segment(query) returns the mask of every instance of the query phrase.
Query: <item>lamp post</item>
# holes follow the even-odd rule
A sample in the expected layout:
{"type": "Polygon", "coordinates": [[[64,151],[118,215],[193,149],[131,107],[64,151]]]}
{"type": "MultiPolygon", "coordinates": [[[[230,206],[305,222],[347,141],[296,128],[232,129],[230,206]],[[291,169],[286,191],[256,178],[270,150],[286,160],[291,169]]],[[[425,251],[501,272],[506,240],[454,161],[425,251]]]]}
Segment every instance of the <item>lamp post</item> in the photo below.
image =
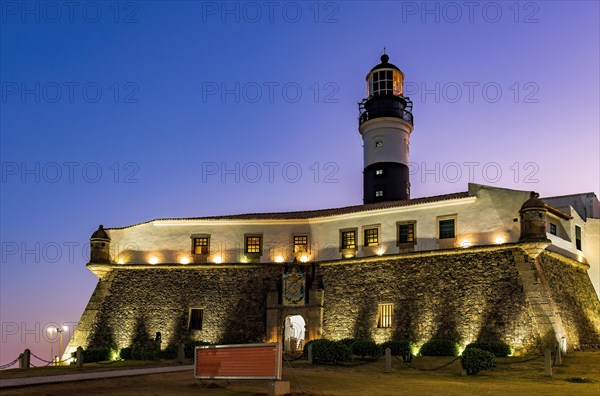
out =
{"type": "Polygon", "coordinates": [[[53,340],[52,335],[55,329],[56,328],[50,327],[47,329],[50,339],[51,354],[50,359],[52,361],[54,361],[53,352],[53,340]]]}
{"type": "Polygon", "coordinates": [[[62,360],[62,343],[63,331],[67,330],[66,329],[66,326],[61,327],[63,328],[57,327],[56,328],[57,333],[58,331],[59,337],[59,344],[58,357],[58,361],[62,360]]]}

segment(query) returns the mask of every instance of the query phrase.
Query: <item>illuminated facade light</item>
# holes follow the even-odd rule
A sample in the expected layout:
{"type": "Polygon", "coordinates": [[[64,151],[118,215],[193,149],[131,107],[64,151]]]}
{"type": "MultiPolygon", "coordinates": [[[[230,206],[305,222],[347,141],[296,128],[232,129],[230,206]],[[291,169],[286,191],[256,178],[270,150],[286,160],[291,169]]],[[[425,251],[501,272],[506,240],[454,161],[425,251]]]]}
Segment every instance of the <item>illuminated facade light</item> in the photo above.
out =
{"type": "Polygon", "coordinates": [[[222,257],[220,256],[215,256],[213,260],[214,262],[214,263],[218,264],[222,263],[222,257]]]}
{"type": "Polygon", "coordinates": [[[307,262],[308,262],[308,256],[306,255],[302,255],[300,259],[300,261],[304,263],[307,262]]]}
{"type": "Polygon", "coordinates": [[[158,264],[159,261],[157,257],[154,256],[149,258],[149,263],[153,265],[158,264]]]}
{"type": "Polygon", "coordinates": [[[380,256],[382,256],[384,254],[384,250],[383,248],[379,248],[377,251],[377,255],[380,256]]]}
{"type": "Polygon", "coordinates": [[[502,236],[495,238],[495,243],[498,244],[502,244],[506,242],[506,238],[502,236]]]}
{"type": "Polygon", "coordinates": [[[283,256],[280,255],[276,257],[275,260],[278,263],[282,263],[284,260],[283,256]]]}
{"type": "Polygon", "coordinates": [[[469,247],[473,245],[473,242],[469,241],[466,240],[466,241],[461,242],[461,247],[465,248],[469,247]]]}
{"type": "Polygon", "coordinates": [[[124,264],[124,260],[123,258],[119,258],[117,261],[118,264],[124,264]]]}
{"type": "Polygon", "coordinates": [[[189,257],[184,257],[180,259],[180,263],[183,264],[189,264],[190,262],[190,261],[189,257]]]}

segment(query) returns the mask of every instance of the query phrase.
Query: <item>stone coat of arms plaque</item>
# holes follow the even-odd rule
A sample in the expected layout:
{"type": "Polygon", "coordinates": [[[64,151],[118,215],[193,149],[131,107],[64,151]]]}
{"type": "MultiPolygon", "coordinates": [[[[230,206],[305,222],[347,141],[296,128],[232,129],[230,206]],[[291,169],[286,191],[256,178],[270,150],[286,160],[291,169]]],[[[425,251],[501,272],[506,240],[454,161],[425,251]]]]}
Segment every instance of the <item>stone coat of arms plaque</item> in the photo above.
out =
{"type": "Polygon", "coordinates": [[[299,272],[294,267],[291,271],[283,274],[283,306],[305,306],[305,274],[299,272]]]}

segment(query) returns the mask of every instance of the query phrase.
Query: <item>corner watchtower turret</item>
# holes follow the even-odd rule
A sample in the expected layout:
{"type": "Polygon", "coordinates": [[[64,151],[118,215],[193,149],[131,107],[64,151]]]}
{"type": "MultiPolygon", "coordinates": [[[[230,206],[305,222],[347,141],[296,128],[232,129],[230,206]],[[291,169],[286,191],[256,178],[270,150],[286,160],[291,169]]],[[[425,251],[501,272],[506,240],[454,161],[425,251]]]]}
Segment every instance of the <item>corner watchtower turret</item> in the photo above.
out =
{"type": "Polygon", "coordinates": [[[111,240],[107,232],[104,230],[103,225],[99,225],[99,228],[92,235],[90,239],[90,263],[110,263],[110,242],[111,240]]]}
{"type": "Polygon", "coordinates": [[[382,54],[381,63],[375,66],[366,76],[367,86],[367,96],[359,105],[359,131],[363,137],[364,160],[364,168],[363,183],[364,191],[363,202],[368,203],[410,199],[409,162],[409,155],[410,135],[413,129],[412,101],[408,98],[403,96],[403,89],[404,75],[397,66],[390,63],[388,54],[382,54]]]}
{"type": "Polygon", "coordinates": [[[519,211],[520,216],[521,228],[519,242],[527,242],[548,241],[546,233],[546,221],[547,211],[546,204],[539,198],[539,194],[532,191],[528,200],[524,202],[519,211]]]}

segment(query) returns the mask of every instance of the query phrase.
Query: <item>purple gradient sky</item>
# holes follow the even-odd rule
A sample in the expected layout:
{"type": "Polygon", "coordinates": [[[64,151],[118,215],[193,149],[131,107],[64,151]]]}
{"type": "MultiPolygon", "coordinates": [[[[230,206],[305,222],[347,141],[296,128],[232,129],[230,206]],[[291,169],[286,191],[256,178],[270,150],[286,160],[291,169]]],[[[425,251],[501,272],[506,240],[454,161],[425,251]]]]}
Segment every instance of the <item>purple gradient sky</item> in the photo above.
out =
{"type": "Polygon", "coordinates": [[[0,301],[2,332],[0,364],[8,363],[26,347],[48,359],[50,346],[42,334],[47,323],[77,322],[98,280],[85,267],[88,238],[100,223],[114,228],[157,218],[311,209],[351,205],[362,203],[362,148],[357,126],[357,104],[365,95],[364,76],[379,60],[383,47],[406,75],[406,93],[414,102],[415,129],[411,144],[413,198],[466,190],[470,177],[465,162],[478,162],[471,181],[502,187],[538,191],[544,196],[599,191],[599,6],[597,2],[489,2],[481,2],[471,17],[463,3],[428,2],[433,13],[422,14],[422,2],[279,2],[271,17],[264,3],[228,3],[232,14],[211,14],[222,2],[121,2],[116,9],[113,2],[80,3],[71,16],[68,9],[49,8],[46,3],[28,2],[33,13],[22,13],[22,2],[1,2],[1,151],[2,155],[0,301]],[[232,168],[237,164],[279,162],[271,183],[265,166],[254,184],[242,176],[237,183],[232,176],[202,175],[203,164],[212,162],[232,168]],[[206,89],[223,84],[232,90],[239,83],[241,97],[208,95],[206,89]],[[282,173],[283,165],[293,163],[303,171],[297,183],[292,183],[282,173]],[[22,97],[22,84],[31,89],[40,84],[39,102],[32,93],[22,97]],[[261,86],[261,99],[251,104],[256,85],[261,86]],[[94,86],[100,86],[103,95],[93,104],[94,86]],[[421,168],[435,169],[437,161],[439,180],[421,168]],[[272,101],[266,83],[276,83],[272,101]],[[75,163],[72,181],[66,163],[75,163]],[[72,100],[67,86],[77,82],[72,100]],[[301,88],[301,97],[294,103],[295,87],[301,88]],[[63,96],[52,104],[59,85],[63,96]],[[422,95],[424,87],[439,94],[422,95]],[[124,103],[129,93],[137,103],[124,103]],[[497,162],[484,174],[483,165],[497,162]],[[92,22],[99,8],[102,14],[97,22],[92,22]],[[476,86],[470,101],[469,84],[476,86]],[[21,174],[25,168],[34,170],[34,174],[21,174]],[[98,168],[103,174],[93,183],[98,168]],[[495,181],[497,167],[503,175],[495,181]],[[81,90],[88,83],[87,98],[81,90]],[[63,175],[55,174],[58,163],[63,175]]]}

